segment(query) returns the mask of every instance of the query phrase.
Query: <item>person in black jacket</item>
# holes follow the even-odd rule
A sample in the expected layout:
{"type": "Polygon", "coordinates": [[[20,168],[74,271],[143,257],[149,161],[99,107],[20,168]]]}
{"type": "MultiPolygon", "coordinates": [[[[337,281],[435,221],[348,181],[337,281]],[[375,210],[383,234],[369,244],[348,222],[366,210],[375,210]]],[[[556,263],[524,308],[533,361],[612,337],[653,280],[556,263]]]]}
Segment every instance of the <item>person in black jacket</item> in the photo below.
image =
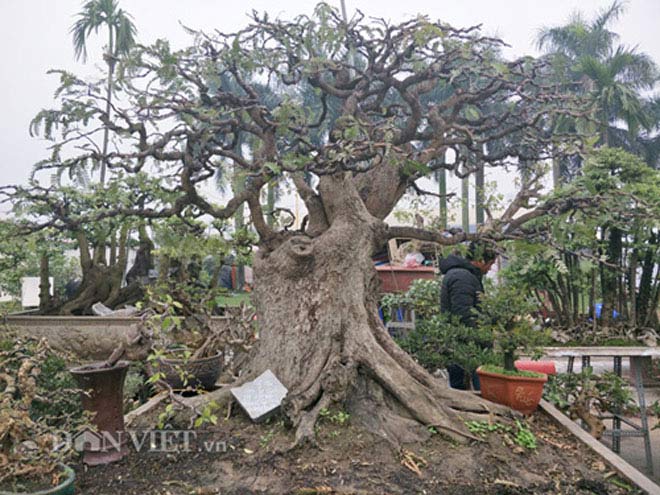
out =
{"type": "MultiPolygon", "coordinates": [[[[482,277],[489,271],[495,261],[496,255],[492,250],[481,248],[475,244],[471,244],[467,258],[455,255],[449,255],[440,262],[440,270],[443,275],[440,298],[441,313],[457,316],[463,324],[469,327],[476,327],[476,316],[472,310],[478,306],[479,296],[483,291],[482,277]]],[[[450,387],[460,389],[467,389],[465,369],[456,364],[452,364],[447,367],[449,375],[450,387]]],[[[475,374],[472,378],[474,389],[479,390],[478,378],[475,374]]]]}

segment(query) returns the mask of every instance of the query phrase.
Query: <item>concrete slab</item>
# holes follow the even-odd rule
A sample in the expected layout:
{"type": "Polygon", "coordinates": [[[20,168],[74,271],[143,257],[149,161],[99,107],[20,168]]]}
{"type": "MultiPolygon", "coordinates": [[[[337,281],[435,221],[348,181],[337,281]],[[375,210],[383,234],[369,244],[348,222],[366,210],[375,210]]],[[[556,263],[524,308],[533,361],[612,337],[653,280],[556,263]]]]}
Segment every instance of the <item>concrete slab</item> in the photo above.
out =
{"type": "Polygon", "coordinates": [[[282,401],[288,392],[286,388],[270,370],[265,370],[258,378],[239,387],[230,389],[232,394],[242,408],[254,422],[262,422],[279,409],[282,401]]]}

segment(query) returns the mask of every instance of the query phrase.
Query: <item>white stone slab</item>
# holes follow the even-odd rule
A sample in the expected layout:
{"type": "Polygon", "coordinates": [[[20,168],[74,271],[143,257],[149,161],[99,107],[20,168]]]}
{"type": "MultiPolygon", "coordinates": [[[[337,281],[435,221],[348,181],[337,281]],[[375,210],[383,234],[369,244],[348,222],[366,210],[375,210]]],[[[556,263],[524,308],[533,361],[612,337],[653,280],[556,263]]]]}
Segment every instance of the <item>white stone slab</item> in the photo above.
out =
{"type": "Polygon", "coordinates": [[[277,411],[288,391],[285,387],[270,370],[267,370],[254,380],[246,383],[239,387],[231,389],[232,394],[242,408],[254,422],[262,422],[277,411]]]}

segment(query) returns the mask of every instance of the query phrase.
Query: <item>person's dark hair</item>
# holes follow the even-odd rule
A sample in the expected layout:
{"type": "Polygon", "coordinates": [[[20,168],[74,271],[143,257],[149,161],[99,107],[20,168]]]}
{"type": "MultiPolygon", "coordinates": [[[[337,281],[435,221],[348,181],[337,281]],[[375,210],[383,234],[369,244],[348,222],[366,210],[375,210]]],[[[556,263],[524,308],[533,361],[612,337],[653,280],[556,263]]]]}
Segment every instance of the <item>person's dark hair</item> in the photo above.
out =
{"type": "Polygon", "coordinates": [[[491,247],[485,244],[476,242],[471,242],[468,251],[467,255],[467,259],[471,261],[481,261],[485,263],[488,263],[495,260],[497,256],[496,251],[491,247]]]}

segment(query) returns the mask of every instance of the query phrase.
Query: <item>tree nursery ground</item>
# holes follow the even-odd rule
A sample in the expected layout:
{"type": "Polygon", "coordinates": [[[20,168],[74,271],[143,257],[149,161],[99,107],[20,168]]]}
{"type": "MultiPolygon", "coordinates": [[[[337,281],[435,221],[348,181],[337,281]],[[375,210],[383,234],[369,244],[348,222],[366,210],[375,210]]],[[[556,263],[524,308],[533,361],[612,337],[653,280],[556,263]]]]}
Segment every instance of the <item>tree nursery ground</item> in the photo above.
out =
{"type": "Polygon", "coordinates": [[[193,452],[132,452],[120,462],[106,466],[94,467],[76,466],[80,493],[100,495],[123,494],[195,495],[216,494],[293,494],[300,495],[323,494],[511,494],[618,494],[638,492],[615,475],[603,461],[542,413],[535,413],[527,423],[536,436],[537,446],[533,449],[521,448],[500,430],[485,434],[483,443],[456,445],[434,434],[427,442],[395,451],[385,442],[359,430],[339,413],[323,418],[318,427],[319,448],[305,447],[281,453],[293,440],[293,436],[277,418],[263,425],[254,425],[238,413],[228,421],[221,420],[207,435],[199,434],[198,445],[191,445],[193,452]],[[225,453],[210,453],[204,450],[204,441],[211,439],[225,441],[227,448],[225,453]]]}

